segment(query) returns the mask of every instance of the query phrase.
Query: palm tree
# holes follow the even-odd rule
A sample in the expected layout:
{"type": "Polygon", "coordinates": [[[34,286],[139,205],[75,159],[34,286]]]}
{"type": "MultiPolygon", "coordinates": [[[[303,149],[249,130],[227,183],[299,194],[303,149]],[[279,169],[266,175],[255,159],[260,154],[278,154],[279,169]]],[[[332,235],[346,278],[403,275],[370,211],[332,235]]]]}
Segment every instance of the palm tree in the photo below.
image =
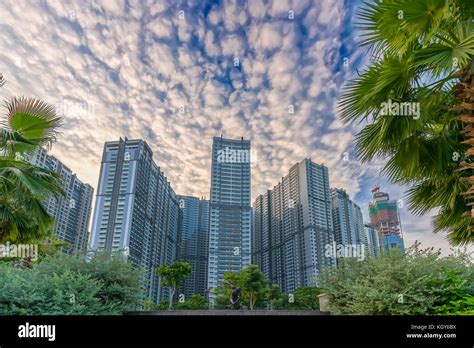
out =
{"type": "MultiPolygon", "coordinates": [[[[39,100],[32,98],[19,97],[4,101],[7,111],[5,119],[1,121],[0,138],[0,241],[27,242],[41,240],[49,235],[53,227],[54,221],[44,207],[42,202],[50,197],[58,198],[64,195],[60,179],[57,174],[29,163],[25,158],[42,146],[50,147],[56,138],[57,131],[62,119],[56,115],[53,107],[39,100]]],[[[2,74],[0,74],[0,86],[4,86],[5,82],[2,74]]]]}
{"type": "Polygon", "coordinates": [[[474,90],[471,85],[473,70],[474,40],[472,19],[474,12],[471,0],[376,0],[364,2],[358,14],[358,27],[361,31],[361,46],[367,46],[371,57],[371,64],[347,85],[339,103],[341,119],[345,122],[365,121],[370,123],[361,130],[356,138],[356,147],[359,158],[365,163],[377,157],[387,159],[384,172],[392,182],[411,185],[407,195],[410,210],[416,214],[425,214],[434,209],[439,209],[433,221],[435,232],[447,230],[450,241],[454,244],[464,244],[474,241],[474,216],[471,212],[471,201],[474,197],[474,174],[472,157],[474,150],[468,150],[473,143],[472,115],[474,90]],[[387,104],[392,102],[410,106],[411,117],[383,113],[387,104]],[[466,111],[463,116],[455,115],[460,111],[466,111]]]}

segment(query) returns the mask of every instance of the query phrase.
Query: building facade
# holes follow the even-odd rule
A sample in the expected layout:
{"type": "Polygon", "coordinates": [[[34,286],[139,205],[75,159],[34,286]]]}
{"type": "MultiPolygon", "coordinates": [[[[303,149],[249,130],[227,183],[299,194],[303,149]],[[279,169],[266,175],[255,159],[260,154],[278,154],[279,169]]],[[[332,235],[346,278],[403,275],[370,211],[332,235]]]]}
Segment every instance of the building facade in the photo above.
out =
{"type": "Polygon", "coordinates": [[[401,231],[401,227],[398,211],[397,201],[391,200],[390,201],[389,194],[380,191],[380,187],[376,186],[372,189],[373,199],[369,204],[369,214],[371,225],[377,229],[379,237],[381,250],[385,253],[392,249],[397,248],[402,252],[404,252],[404,246],[403,237],[401,231]]]}
{"type": "Polygon", "coordinates": [[[60,238],[69,244],[69,248],[64,248],[60,251],[67,254],[85,254],[87,247],[89,236],[89,231],[88,231],[91,213],[91,207],[93,195],[93,188],[89,185],[82,182],[77,177],[71,170],[55,157],[48,154],[43,148],[39,148],[34,154],[28,156],[27,160],[34,165],[44,168],[57,173],[61,178],[66,196],[61,198],[50,198],[45,201],[44,205],[47,211],[54,219],[54,228],[52,232],[60,238]]]}
{"type": "Polygon", "coordinates": [[[144,271],[142,285],[148,298],[156,302],[167,299],[167,293],[160,285],[160,280],[155,271],[159,265],[172,263],[177,257],[177,242],[180,232],[180,221],[182,214],[177,197],[166,177],[153,160],[153,154],[146,142],[142,140],[125,140],[106,142],[104,146],[94,214],[90,247],[92,252],[103,251],[110,255],[113,252],[121,253],[128,262],[144,271]]]}
{"type": "Polygon", "coordinates": [[[225,272],[237,272],[251,263],[251,223],[250,190],[251,186],[250,141],[242,139],[227,139],[220,137],[214,137],[212,148],[210,209],[209,259],[208,268],[208,289],[211,301],[213,300],[213,289],[220,287],[225,272]]]}
{"type": "Polygon", "coordinates": [[[370,256],[376,256],[380,254],[381,250],[379,237],[377,229],[375,228],[370,224],[364,224],[364,228],[368,244],[368,248],[370,256]]]}
{"type": "Polygon", "coordinates": [[[185,281],[183,287],[180,291],[180,294],[184,294],[185,299],[190,299],[193,294],[198,294],[208,297],[207,286],[209,246],[209,200],[200,199],[195,197],[187,196],[178,196],[179,204],[183,214],[180,239],[178,245],[178,259],[189,263],[192,268],[192,273],[185,281]]]}
{"type": "Polygon", "coordinates": [[[345,190],[337,188],[331,188],[332,208],[335,240],[337,244],[345,245],[352,244],[364,245],[367,251],[367,239],[365,235],[363,217],[360,207],[354,202],[350,198],[345,190]]]}
{"type": "Polygon", "coordinates": [[[332,217],[331,199],[328,170],[326,166],[314,163],[308,158],[292,166],[288,175],[284,177],[273,189],[257,197],[254,204],[254,230],[252,254],[254,263],[258,264],[268,279],[280,286],[284,292],[291,293],[294,289],[305,286],[318,285],[319,274],[324,267],[336,267],[336,258],[332,255],[326,256],[327,245],[332,245],[335,240],[332,217]]]}

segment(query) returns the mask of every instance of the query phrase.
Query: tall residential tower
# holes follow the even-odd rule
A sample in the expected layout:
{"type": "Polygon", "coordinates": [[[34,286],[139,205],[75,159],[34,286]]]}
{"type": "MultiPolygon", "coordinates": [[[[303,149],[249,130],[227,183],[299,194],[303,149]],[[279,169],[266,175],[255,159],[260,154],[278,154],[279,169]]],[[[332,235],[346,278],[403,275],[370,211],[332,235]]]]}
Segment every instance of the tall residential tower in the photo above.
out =
{"type": "Polygon", "coordinates": [[[363,245],[367,250],[367,239],[365,235],[363,217],[360,207],[354,202],[350,198],[345,190],[337,188],[332,188],[331,190],[333,218],[335,239],[336,243],[341,245],[356,244],[363,245]]]}
{"type": "Polygon", "coordinates": [[[210,203],[210,233],[209,248],[208,289],[212,298],[212,290],[221,284],[224,273],[229,271],[237,272],[251,263],[251,223],[250,190],[251,186],[250,165],[250,141],[242,139],[227,139],[214,136],[212,150],[211,186],[210,203]]]}
{"type": "Polygon", "coordinates": [[[178,245],[178,259],[189,263],[192,268],[192,272],[190,276],[186,278],[181,293],[185,294],[185,299],[190,299],[193,294],[199,294],[207,297],[208,255],[209,257],[209,201],[207,200],[189,196],[178,196],[179,204],[183,214],[181,233],[178,245]]]}
{"type": "Polygon", "coordinates": [[[376,228],[369,224],[364,224],[364,228],[367,240],[369,252],[371,256],[376,256],[380,254],[381,250],[380,246],[380,242],[378,232],[376,228]]]}
{"type": "Polygon", "coordinates": [[[58,199],[54,198],[50,198],[45,201],[44,205],[47,211],[54,219],[54,228],[52,232],[69,244],[69,248],[61,250],[65,254],[81,254],[86,253],[89,236],[88,230],[91,213],[91,207],[93,195],[93,188],[89,185],[82,182],[77,177],[71,170],[55,157],[48,154],[43,148],[39,148],[33,155],[28,156],[27,160],[31,163],[40,167],[56,172],[61,178],[66,196],[58,199]]]}
{"type": "Polygon", "coordinates": [[[252,253],[253,257],[253,262],[258,264],[269,280],[280,285],[283,291],[288,293],[299,287],[317,285],[320,271],[325,267],[333,267],[337,264],[334,256],[326,256],[326,246],[333,244],[334,238],[328,168],[315,163],[308,158],[291,167],[289,173],[270,191],[256,198],[254,205],[254,232],[252,253]]]}
{"type": "Polygon", "coordinates": [[[131,264],[144,270],[143,279],[143,286],[147,297],[156,302],[166,299],[167,294],[160,285],[160,280],[155,271],[157,266],[171,263],[176,259],[177,243],[180,231],[181,212],[177,197],[163,173],[153,160],[153,154],[146,142],[142,140],[125,140],[106,142],[104,147],[93,222],[91,242],[92,251],[102,250],[109,254],[113,252],[120,252],[131,264]]]}

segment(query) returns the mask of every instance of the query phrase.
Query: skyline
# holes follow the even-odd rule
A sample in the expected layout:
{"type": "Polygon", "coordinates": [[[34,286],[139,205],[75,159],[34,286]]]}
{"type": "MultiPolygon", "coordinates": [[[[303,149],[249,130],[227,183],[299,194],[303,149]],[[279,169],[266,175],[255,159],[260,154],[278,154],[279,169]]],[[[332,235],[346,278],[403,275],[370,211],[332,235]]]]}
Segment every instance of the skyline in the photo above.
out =
{"type": "MultiPolygon", "coordinates": [[[[125,136],[148,141],[157,162],[178,194],[209,197],[212,137],[222,134],[227,138],[244,138],[250,140],[259,160],[252,168],[251,202],[281,178],[293,164],[307,158],[329,167],[331,187],[344,188],[361,207],[365,222],[368,222],[367,205],[371,198],[370,188],[377,183],[396,200],[402,198],[403,188],[378,179],[380,162],[360,166],[353,152],[353,138],[358,126],[343,126],[337,117],[336,102],[342,87],[366,62],[365,52],[355,47],[357,33],[353,29],[352,14],[356,1],[312,3],[308,1],[275,1],[263,6],[258,0],[242,5],[225,2],[220,4],[209,2],[189,5],[183,2],[137,7],[125,2],[105,2],[99,6],[93,1],[83,4],[43,1],[35,4],[24,1],[6,2],[0,4],[1,13],[10,14],[2,18],[0,44],[7,49],[0,51],[0,69],[7,80],[2,96],[7,97],[18,94],[36,96],[57,106],[64,115],[64,125],[52,152],[96,192],[103,144],[125,136]],[[29,16],[29,21],[20,28],[15,24],[27,13],[41,13],[29,16]],[[288,19],[289,11],[294,11],[294,19],[288,19]],[[288,112],[292,104],[294,113],[288,112]]],[[[429,216],[415,217],[404,207],[400,212],[405,241],[408,247],[417,239],[425,246],[449,248],[442,234],[432,234],[429,216]]]]}

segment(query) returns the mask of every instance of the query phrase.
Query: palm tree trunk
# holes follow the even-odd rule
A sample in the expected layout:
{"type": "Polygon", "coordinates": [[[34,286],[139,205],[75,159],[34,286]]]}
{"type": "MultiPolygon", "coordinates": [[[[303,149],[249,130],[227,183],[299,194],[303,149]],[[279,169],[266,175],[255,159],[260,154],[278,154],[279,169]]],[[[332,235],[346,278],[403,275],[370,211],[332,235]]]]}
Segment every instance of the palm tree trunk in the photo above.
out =
{"type": "MultiPolygon", "coordinates": [[[[459,76],[460,80],[454,88],[454,95],[456,99],[460,101],[460,104],[448,111],[456,113],[462,112],[456,116],[456,119],[466,124],[464,128],[461,132],[466,139],[460,143],[469,145],[466,158],[460,162],[460,167],[456,170],[464,172],[461,180],[470,186],[468,190],[462,194],[467,203],[466,204],[466,211],[463,216],[474,218],[474,165],[470,159],[474,154],[474,82],[473,75],[469,72],[469,68],[461,70],[457,75],[459,76]]],[[[471,224],[471,231],[474,231],[474,224],[471,224]]]]}

